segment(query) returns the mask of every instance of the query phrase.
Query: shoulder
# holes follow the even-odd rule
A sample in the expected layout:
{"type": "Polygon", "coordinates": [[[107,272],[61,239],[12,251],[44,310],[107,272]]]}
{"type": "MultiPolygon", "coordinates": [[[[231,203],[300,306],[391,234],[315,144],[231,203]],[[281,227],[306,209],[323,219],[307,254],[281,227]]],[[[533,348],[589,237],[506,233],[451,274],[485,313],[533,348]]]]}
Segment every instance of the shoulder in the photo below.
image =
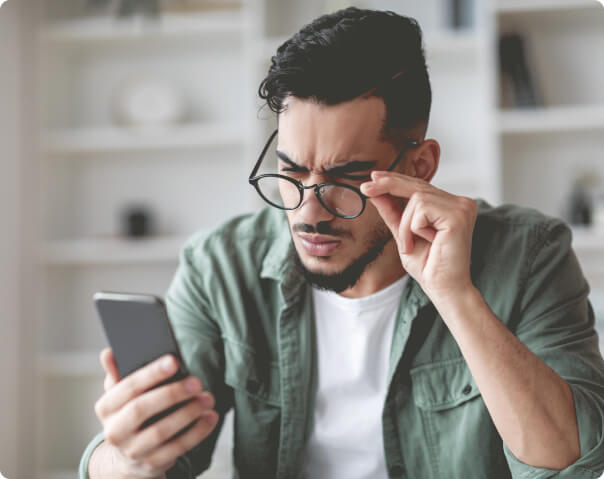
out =
{"type": "Polygon", "coordinates": [[[478,206],[478,211],[473,238],[473,246],[482,251],[497,249],[512,252],[517,256],[534,257],[540,247],[547,243],[558,242],[561,247],[570,248],[572,237],[572,233],[567,223],[560,218],[547,215],[536,209],[508,203],[497,206],[493,206],[482,199],[474,199],[478,206]]]}
{"type": "Polygon", "coordinates": [[[256,274],[267,256],[282,254],[286,251],[290,241],[289,227],[284,212],[276,209],[267,207],[256,213],[246,214],[234,217],[213,229],[196,231],[187,239],[181,249],[181,261],[186,260],[197,266],[207,265],[215,269],[229,264],[233,267],[255,270],[256,274]]]}

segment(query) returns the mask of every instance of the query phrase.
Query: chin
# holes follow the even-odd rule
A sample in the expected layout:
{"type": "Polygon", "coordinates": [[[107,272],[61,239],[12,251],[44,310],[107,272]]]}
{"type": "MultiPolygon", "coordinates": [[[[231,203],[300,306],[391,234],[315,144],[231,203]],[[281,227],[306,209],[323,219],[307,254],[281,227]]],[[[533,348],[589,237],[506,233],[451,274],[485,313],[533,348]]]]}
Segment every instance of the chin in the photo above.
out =
{"type": "Polygon", "coordinates": [[[340,254],[335,254],[327,256],[317,256],[309,254],[300,247],[296,247],[300,260],[305,268],[313,273],[324,274],[332,274],[337,272],[346,267],[346,262],[342,259],[340,254]]]}

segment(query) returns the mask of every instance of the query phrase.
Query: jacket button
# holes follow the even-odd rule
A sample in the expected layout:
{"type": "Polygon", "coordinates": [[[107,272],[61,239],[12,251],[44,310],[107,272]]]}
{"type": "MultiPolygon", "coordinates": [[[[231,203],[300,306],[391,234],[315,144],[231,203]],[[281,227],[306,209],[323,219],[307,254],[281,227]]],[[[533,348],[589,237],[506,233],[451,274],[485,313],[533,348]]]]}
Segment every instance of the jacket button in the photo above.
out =
{"type": "Polygon", "coordinates": [[[462,391],[463,394],[466,395],[470,394],[470,393],[472,390],[472,388],[470,384],[467,384],[462,391]]]}
{"type": "Polygon", "coordinates": [[[402,475],[403,471],[403,469],[402,465],[398,464],[395,464],[390,467],[389,472],[391,476],[398,476],[402,475]]]}

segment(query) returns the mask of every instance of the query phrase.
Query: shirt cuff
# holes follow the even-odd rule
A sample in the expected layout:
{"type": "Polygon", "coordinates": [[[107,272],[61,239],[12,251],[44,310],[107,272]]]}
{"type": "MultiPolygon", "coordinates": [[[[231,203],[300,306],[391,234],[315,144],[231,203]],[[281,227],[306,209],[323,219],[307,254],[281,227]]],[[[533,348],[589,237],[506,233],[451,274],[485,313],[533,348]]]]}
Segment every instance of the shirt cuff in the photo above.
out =
{"type": "MultiPolygon", "coordinates": [[[[95,436],[87,446],[81,458],[78,471],[78,475],[79,479],[89,479],[88,468],[90,459],[94,451],[104,440],[104,434],[102,430],[95,436]]],[[[173,467],[166,472],[167,479],[195,479],[191,471],[191,465],[189,459],[185,456],[179,456],[173,467]]]]}
{"type": "Polygon", "coordinates": [[[79,471],[78,475],[79,479],[89,479],[88,471],[88,467],[90,459],[96,447],[98,447],[104,439],[104,434],[102,430],[93,438],[86,448],[81,458],[79,466],[79,471]]]}

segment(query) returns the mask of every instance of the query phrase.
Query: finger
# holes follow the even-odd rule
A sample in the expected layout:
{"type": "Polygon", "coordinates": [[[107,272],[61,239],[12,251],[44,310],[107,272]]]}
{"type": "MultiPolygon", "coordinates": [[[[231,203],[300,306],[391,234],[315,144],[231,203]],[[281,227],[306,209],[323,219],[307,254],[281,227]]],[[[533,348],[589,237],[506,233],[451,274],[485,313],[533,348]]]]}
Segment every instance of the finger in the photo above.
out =
{"type": "Polygon", "coordinates": [[[388,194],[399,197],[406,198],[410,198],[415,192],[424,191],[432,186],[425,181],[395,172],[375,171],[371,175],[372,181],[361,184],[360,188],[362,193],[369,197],[373,197],[388,194]]]}
{"type": "Polygon", "coordinates": [[[218,414],[214,411],[206,411],[189,430],[175,438],[160,446],[145,457],[144,462],[152,466],[159,468],[187,452],[209,436],[216,426],[218,422],[218,414]]]}
{"type": "MultiPolygon", "coordinates": [[[[100,361],[103,368],[107,374],[111,379],[109,380],[105,379],[105,384],[110,387],[119,382],[120,378],[116,363],[111,348],[104,348],[100,354],[100,361]]],[[[109,388],[105,387],[105,391],[109,388]]]]}
{"type": "Polygon", "coordinates": [[[388,195],[370,198],[370,202],[374,205],[379,214],[396,239],[397,237],[400,220],[403,212],[403,207],[398,199],[388,195]]]}
{"type": "Polygon", "coordinates": [[[154,386],[174,375],[177,370],[177,361],[175,357],[171,355],[165,355],[160,358],[137,370],[127,376],[120,381],[100,398],[95,405],[95,412],[99,418],[105,418],[113,414],[122,408],[129,402],[154,386]]]}
{"type": "Polygon", "coordinates": [[[412,233],[422,238],[431,243],[432,243],[436,235],[436,231],[431,227],[431,224],[424,211],[420,211],[416,214],[414,214],[411,222],[410,229],[412,233]]]}
{"type": "Polygon", "coordinates": [[[157,447],[171,439],[183,429],[194,421],[200,418],[207,409],[203,404],[200,398],[194,398],[193,400],[177,410],[136,434],[125,449],[125,453],[132,458],[139,459],[156,449],[157,447]]]}
{"type": "Polygon", "coordinates": [[[111,432],[116,444],[122,443],[128,436],[132,434],[147,420],[156,414],[161,412],[179,403],[195,397],[201,392],[201,381],[192,375],[184,380],[178,381],[146,392],[138,397],[133,399],[111,418],[111,422],[106,428],[111,432]]]}
{"type": "Polygon", "coordinates": [[[433,229],[429,227],[421,228],[414,229],[412,225],[412,232],[416,235],[422,238],[430,243],[433,243],[436,236],[436,231],[433,229]]]}
{"type": "Polygon", "coordinates": [[[414,243],[413,234],[411,230],[411,223],[415,213],[416,203],[413,196],[409,201],[404,211],[403,212],[397,236],[398,237],[399,251],[400,254],[412,254],[414,247],[414,243]]]}
{"type": "Polygon", "coordinates": [[[105,375],[104,382],[104,390],[107,391],[113,387],[116,383],[116,382],[112,375],[108,373],[105,375]]]}

